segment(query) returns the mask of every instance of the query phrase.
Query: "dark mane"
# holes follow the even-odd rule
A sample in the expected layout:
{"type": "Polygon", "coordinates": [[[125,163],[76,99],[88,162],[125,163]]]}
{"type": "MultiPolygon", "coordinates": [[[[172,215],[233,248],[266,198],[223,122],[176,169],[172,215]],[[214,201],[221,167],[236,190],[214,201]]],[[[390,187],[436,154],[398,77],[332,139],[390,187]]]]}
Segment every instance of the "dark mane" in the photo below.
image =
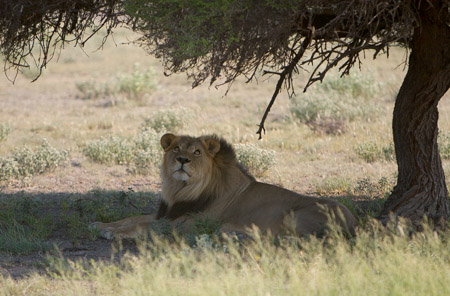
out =
{"type": "Polygon", "coordinates": [[[235,165],[240,169],[240,171],[253,181],[256,179],[238,162],[236,154],[234,149],[232,145],[228,143],[225,139],[214,134],[203,137],[206,139],[214,139],[220,142],[220,148],[219,152],[215,155],[214,159],[216,163],[219,167],[224,168],[235,165]]]}
{"type": "Polygon", "coordinates": [[[166,201],[162,200],[157,214],[156,219],[160,219],[164,218],[170,220],[174,220],[177,218],[187,214],[196,214],[201,212],[205,210],[213,200],[213,197],[209,196],[207,197],[200,197],[193,201],[182,201],[176,202],[169,208],[166,201]]]}

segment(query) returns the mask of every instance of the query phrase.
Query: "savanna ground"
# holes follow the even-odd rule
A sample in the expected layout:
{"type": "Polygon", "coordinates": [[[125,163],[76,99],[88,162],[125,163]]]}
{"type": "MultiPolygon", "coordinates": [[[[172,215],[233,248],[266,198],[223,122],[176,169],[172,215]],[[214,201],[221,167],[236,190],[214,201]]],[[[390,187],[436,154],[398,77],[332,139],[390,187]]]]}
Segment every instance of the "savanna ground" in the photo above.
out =
{"type": "MultiPolygon", "coordinates": [[[[405,74],[403,67],[404,51],[392,49],[389,59],[383,56],[374,61],[368,55],[361,70],[342,80],[334,73],[302,95],[308,73],[300,73],[297,78],[297,95],[290,99],[286,94],[280,96],[266,122],[267,134],[258,142],[255,132],[276,83],[274,78],[259,77],[259,83],[236,82],[225,98],[226,86],[218,88],[203,86],[192,89],[185,75],[164,76],[160,63],[136,47],[120,44],[134,37],[125,31],[120,31],[99,51],[94,51],[101,41],[100,35],[84,52],[77,48],[66,47],[36,82],[30,83],[36,74],[35,68],[19,74],[13,86],[4,76],[0,84],[0,294],[12,295],[51,294],[95,295],[144,294],[166,295],[233,294],[242,295],[331,294],[378,295],[450,295],[450,246],[448,233],[436,233],[429,229],[420,234],[408,233],[408,227],[399,225],[383,230],[370,218],[376,216],[395,182],[396,168],[392,143],[391,121],[395,95],[405,74]],[[250,242],[215,240],[213,231],[206,229],[190,242],[170,242],[165,241],[112,243],[97,237],[98,233],[88,230],[89,223],[96,221],[110,222],[124,217],[156,211],[159,201],[160,184],[158,164],[160,160],[159,137],[167,131],[195,135],[217,133],[236,145],[240,160],[259,180],[279,185],[304,194],[338,199],[350,208],[361,221],[362,229],[357,239],[347,240],[334,231],[326,238],[257,238],[250,242]]],[[[450,93],[440,102],[440,149],[446,174],[450,176],[450,93]]]]}

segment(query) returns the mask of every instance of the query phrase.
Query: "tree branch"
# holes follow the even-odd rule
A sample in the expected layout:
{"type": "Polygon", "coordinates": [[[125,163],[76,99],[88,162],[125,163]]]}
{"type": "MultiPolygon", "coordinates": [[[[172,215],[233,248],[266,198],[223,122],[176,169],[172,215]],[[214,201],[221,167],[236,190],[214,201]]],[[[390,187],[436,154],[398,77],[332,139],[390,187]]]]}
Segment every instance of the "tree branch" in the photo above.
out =
{"type": "Polygon", "coordinates": [[[305,37],[299,50],[295,56],[289,64],[285,67],[283,71],[279,73],[270,71],[265,71],[265,74],[269,73],[272,74],[276,74],[280,76],[278,80],[277,84],[271,99],[266,109],[259,125],[258,131],[255,133],[260,135],[258,139],[262,139],[262,134],[265,130],[264,124],[267,117],[277,97],[281,90],[281,88],[287,77],[291,77],[294,70],[296,66],[304,54],[312,39],[312,33],[305,37]]]}

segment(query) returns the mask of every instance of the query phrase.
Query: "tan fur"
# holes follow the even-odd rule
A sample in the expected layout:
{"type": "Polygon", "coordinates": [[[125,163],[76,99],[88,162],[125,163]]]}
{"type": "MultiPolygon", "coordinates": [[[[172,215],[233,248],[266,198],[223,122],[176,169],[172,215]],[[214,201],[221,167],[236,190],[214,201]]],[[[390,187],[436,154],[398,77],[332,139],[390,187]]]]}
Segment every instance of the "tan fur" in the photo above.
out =
{"type": "Polygon", "coordinates": [[[159,215],[149,215],[133,217],[110,223],[95,222],[92,226],[100,230],[101,236],[110,239],[114,237],[135,237],[147,229],[152,220],[163,217],[176,222],[183,221],[188,225],[192,223],[192,214],[199,213],[222,223],[224,231],[241,231],[255,226],[264,231],[269,231],[273,234],[279,234],[288,229],[293,230],[299,235],[320,233],[329,222],[330,217],[334,217],[337,224],[347,232],[353,234],[356,224],[356,220],[349,210],[341,204],[332,200],[304,196],[288,190],[272,185],[258,182],[238,164],[233,148],[226,142],[216,136],[204,136],[196,138],[187,136],[176,136],[172,134],[166,134],[161,139],[161,145],[165,152],[161,170],[162,186],[162,203],[159,215]]]}

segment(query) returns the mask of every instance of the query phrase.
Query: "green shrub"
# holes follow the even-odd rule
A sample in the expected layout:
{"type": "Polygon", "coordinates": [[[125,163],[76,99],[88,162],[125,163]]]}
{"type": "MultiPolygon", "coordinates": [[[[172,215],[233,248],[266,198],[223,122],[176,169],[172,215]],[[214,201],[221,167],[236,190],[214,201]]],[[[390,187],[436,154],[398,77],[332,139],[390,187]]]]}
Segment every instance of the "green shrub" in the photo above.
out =
{"type": "Polygon", "coordinates": [[[156,88],[157,83],[154,71],[151,68],[144,72],[141,72],[138,65],[135,65],[133,73],[127,74],[123,74],[118,77],[118,92],[124,94],[128,99],[135,100],[141,100],[144,95],[153,92],[156,88]]]}
{"type": "Polygon", "coordinates": [[[124,164],[129,162],[132,158],[133,152],[132,150],[133,148],[130,142],[126,139],[121,138],[113,136],[108,136],[110,137],[104,138],[103,137],[99,140],[90,142],[82,151],[84,155],[88,157],[92,160],[96,162],[103,163],[111,163],[124,164]]]}
{"type": "Polygon", "coordinates": [[[10,126],[5,124],[0,124],[0,142],[6,140],[10,132],[10,126]]]}
{"type": "Polygon", "coordinates": [[[331,76],[326,78],[322,84],[317,87],[325,92],[335,92],[341,95],[350,95],[351,97],[356,99],[361,98],[371,98],[385,93],[385,89],[383,84],[375,81],[374,79],[369,76],[353,74],[353,73],[344,77],[336,76],[331,76]]]}
{"type": "Polygon", "coordinates": [[[183,128],[192,117],[192,110],[186,109],[181,108],[179,109],[175,109],[163,110],[156,112],[149,118],[145,119],[143,125],[143,129],[151,128],[159,132],[166,132],[170,131],[174,132],[178,130],[183,128]]]}
{"type": "Polygon", "coordinates": [[[40,174],[54,169],[67,160],[68,155],[68,151],[64,150],[58,150],[53,147],[45,140],[44,140],[41,146],[34,150],[28,147],[17,148],[13,152],[11,156],[4,158],[0,158],[0,181],[5,181],[11,179],[11,178],[24,177],[40,174]]]}
{"type": "Polygon", "coordinates": [[[368,178],[363,178],[358,180],[356,185],[354,189],[354,194],[359,195],[363,195],[371,198],[380,197],[386,197],[391,191],[394,185],[394,181],[389,179],[385,177],[381,177],[378,181],[375,182],[368,178]]]}
{"type": "Polygon", "coordinates": [[[393,161],[395,158],[395,149],[392,143],[380,146],[374,142],[365,142],[361,143],[354,149],[356,154],[362,159],[367,162],[370,163],[381,160],[389,161],[393,161]]]}
{"type": "Polygon", "coordinates": [[[75,85],[79,93],[78,97],[82,99],[95,99],[104,97],[115,96],[121,94],[130,100],[141,100],[144,95],[153,92],[156,88],[156,76],[152,68],[142,73],[136,65],[133,72],[129,74],[122,74],[116,77],[114,81],[100,83],[93,80],[84,81],[75,85]]]}
{"type": "Polygon", "coordinates": [[[351,191],[351,181],[346,178],[334,177],[330,177],[332,178],[327,178],[325,179],[321,182],[316,184],[315,187],[317,194],[323,196],[328,196],[332,195],[336,196],[349,195],[351,191]]]}
{"type": "Polygon", "coordinates": [[[95,162],[102,163],[112,163],[128,165],[128,171],[132,173],[141,174],[145,174],[155,170],[162,160],[162,151],[159,144],[160,134],[152,129],[145,129],[133,139],[129,140],[129,139],[112,136],[88,143],[87,147],[82,150],[83,154],[95,162]]]}
{"type": "Polygon", "coordinates": [[[238,160],[248,171],[256,176],[260,176],[264,174],[274,163],[275,159],[275,152],[272,150],[263,149],[254,144],[236,144],[235,147],[238,160]]]}
{"type": "Polygon", "coordinates": [[[290,112],[294,120],[307,124],[314,130],[323,131],[333,134],[339,134],[343,132],[345,128],[345,122],[352,121],[359,119],[371,119],[376,117],[376,114],[380,112],[376,106],[368,103],[368,99],[377,96],[383,95],[383,89],[381,85],[363,76],[350,75],[342,78],[338,77],[330,77],[321,84],[313,85],[307,93],[295,96],[291,100],[290,112]]]}
{"type": "Polygon", "coordinates": [[[95,99],[109,96],[113,95],[117,92],[116,91],[113,86],[112,86],[108,83],[99,83],[93,80],[90,80],[79,83],[76,83],[76,87],[79,93],[79,98],[87,100],[90,99],[95,99]]]}
{"type": "Polygon", "coordinates": [[[145,174],[149,173],[153,170],[159,166],[162,161],[163,152],[160,145],[160,141],[161,135],[152,129],[144,129],[138,136],[133,139],[135,149],[133,155],[132,163],[129,167],[129,171],[133,173],[140,174],[145,174]]]}

